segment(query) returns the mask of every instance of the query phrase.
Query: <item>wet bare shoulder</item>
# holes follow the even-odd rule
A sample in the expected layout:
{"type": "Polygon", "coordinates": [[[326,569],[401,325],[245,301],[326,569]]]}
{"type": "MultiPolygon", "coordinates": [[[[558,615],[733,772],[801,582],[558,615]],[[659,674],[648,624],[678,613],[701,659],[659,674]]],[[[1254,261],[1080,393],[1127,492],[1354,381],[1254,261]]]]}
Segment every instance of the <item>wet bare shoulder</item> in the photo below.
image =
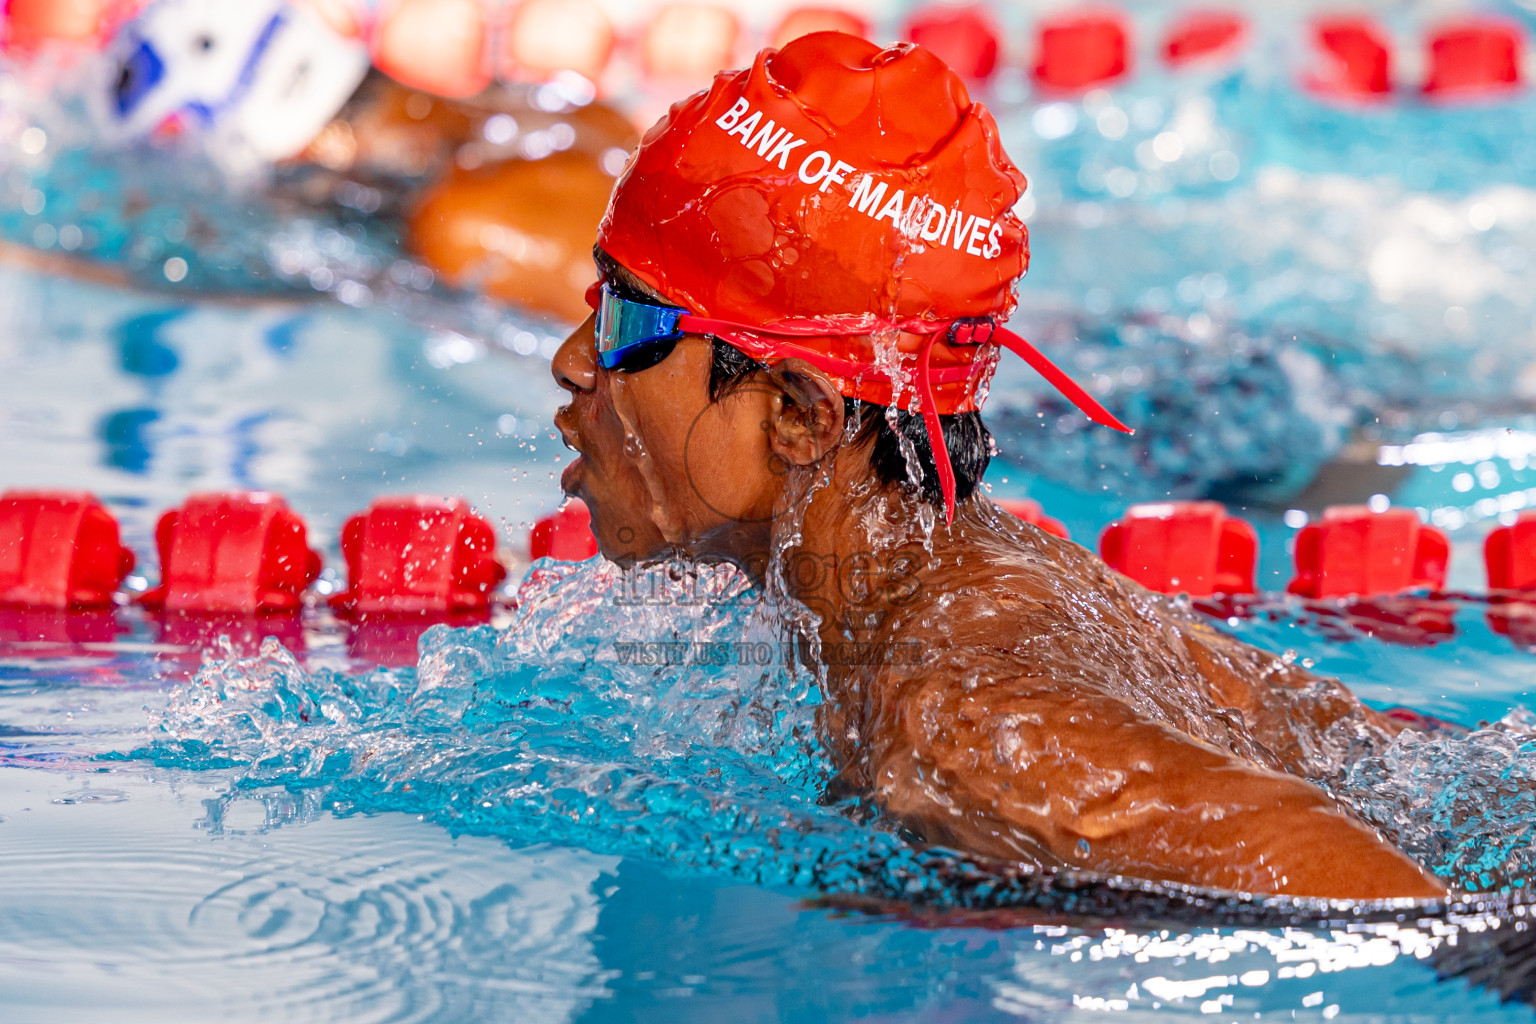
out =
{"type": "Polygon", "coordinates": [[[969,562],[932,578],[892,631],[921,645],[926,657],[920,671],[906,673],[909,682],[959,687],[1010,677],[1041,680],[1052,686],[1084,687],[1125,704],[1144,719],[1168,725],[1195,739],[1259,764],[1280,766],[1315,779],[1332,773],[1346,751],[1376,744],[1386,737],[1377,716],[1336,680],[1320,679],[1286,659],[1233,638],[1170,598],[1150,592],[1110,569],[1091,552],[1023,524],[975,537],[969,562]]]}

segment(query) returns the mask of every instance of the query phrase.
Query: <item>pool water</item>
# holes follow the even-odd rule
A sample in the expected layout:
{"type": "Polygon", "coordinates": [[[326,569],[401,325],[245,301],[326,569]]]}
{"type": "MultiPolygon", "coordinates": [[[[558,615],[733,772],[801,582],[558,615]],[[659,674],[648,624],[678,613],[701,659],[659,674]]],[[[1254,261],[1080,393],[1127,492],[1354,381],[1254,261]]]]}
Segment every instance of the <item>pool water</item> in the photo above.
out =
{"type": "MultiPolygon", "coordinates": [[[[997,875],[943,851],[916,852],[858,803],[824,803],[829,767],[815,737],[815,682],[785,662],[780,635],[753,593],[726,570],[628,579],[596,563],[539,565],[491,626],[429,630],[413,658],[414,635],[369,637],[313,609],[297,624],[156,621],[129,607],[108,619],[5,620],[0,648],[0,989],[7,1021],[112,1020],[1061,1020],[1184,1016],[1224,1020],[1530,1020],[1524,879],[1528,874],[1536,727],[1518,713],[1467,738],[1403,742],[1350,768],[1338,790],[1418,855],[1489,898],[1452,907],[1352,907],[1288,901],[1253,902],[1116,880],[997,875]],[[637,643],[684,645],[692,664],[681,670],[625,654],[637,643]]],[[[92,488],[114,508],[135,551],[148,553],[156,516],[192,489],[265,486],[286,493],[334,567],[339,523],[380,492],[463,493],[499,522],[511,545],[559,499],[553,476],[566,455],[545,426],[557,400],[543,362],[384,313],[288,302],[180,301],[0,268],[0,300],[11,315],[0,332],[0,481],[92,488]]],[[[1492,628],[1480,601],[1454,602],[1452,632],[1395,642],[1279,598],[1230,619],[1229,628],[1256,643],[1309,657],[1378,705],[1405,704],[1471,727],[1531,701],[1536,655],[1492,628]]],[[[1452,585],[1475,591],[1481,491],[1457,490],[1455,453],[1485,454],[1483,435],[1466,434],[1439,464],[1414,467],[1400,494],[1433,509],[1464,509],[1452,585]]],[[[1089,542],[1124,502],[1046,483],[1000,460],[990,480],[998,495],[1032,493],[1089,542]]],[[[1263,585],[1281,588],[1291,534],[1278,508],[1251,508],[1263,541],[1263,585]]],[[[1503,493],[1526,487],[1524,463],[1499,462],[1503,493]]]]}
{"type": "MultiPolygon", "coordinates": [[[[1522,136],[1536,108],[1525,94],[1446,108],[1398,95],[1379,111],[1337,106],[1294,88],[1298,11],[1255,12],[1257,49],[1241,63],[1182,78],[1146,68],[1114,87],[1071,98],[1032,96],[1018,68],[1000,73],[990,95],[1006,145],[1033,181],[1018,210],[1033,230],[1035,260],[1015,323],[1139,430],[1135,439],[1080,430],[1081,419],[1013,361],[1001,367],[987,407],[1001,450],[986,481],[997,497],[1035,497],[1086,545],[1132,501],[1219,496],[1259,530],[1261,588],[1282,593],[1297,528],[1329,501],[1387,500],[1418,509],[1452,540],[1451,598],[1347,608],[1279,598],[1208,610],[1244,640],[1309,661],[1379,707],[1408,706],[1471,731],[1405,737],[1364,753],[1331,735],[1316,754],[1340,798],[1469,895],[1442,905],[1362,905],[1252,899],[1110,878],[1005,871],[943,850],[915,850],[868,805],[826,797],[831,769],[816,735],[817,684],[792,662],[772,611],[729,570],[655,570],[626,578],[601,563],[527,565],[523,543],[531,522],[556,507],[566,452],[549,426],[559,397],[547,374],[559,327],[437,287],[430,271],[402,257],[398,224],[345,202],[311,210],[284,191],[232,191],[210,162],[148,149],[104,157],[64,89],[0,70],[0,485],[87,488],[106,500],[141,559],[128,588],[154,583],[154,523],[191,491],[263,487],[286,495],[326,557],[320,597],[344,585],[336,539],[344,520],[383,493],[464,495],[497,524],[515,569],[492,621],[466,628],[349,626],[315,605],[298,620],[158,620],[129,605],[109,615],[0,614],[0,1020],[713,1021],[1261,1020],[1530,1021],[1536,994],[1529,887],[1536,859],[1536,629],[1516,630],[1482,599],[1481,539],[1536,500],[1536,366],[1530,345],[1536,182],[1522,136]],[[37,254],[101,261],[92,272],[149,290],[39,273],[37,254]]],[[[1385,13],[1403,41],[1440,12],[1400,3],[1385,13]]],[[[1170,11],[1135,12],[1147,39],[1170,11]]],[[[998,12],[1023,34],[1024,10],[998,12]]]]}

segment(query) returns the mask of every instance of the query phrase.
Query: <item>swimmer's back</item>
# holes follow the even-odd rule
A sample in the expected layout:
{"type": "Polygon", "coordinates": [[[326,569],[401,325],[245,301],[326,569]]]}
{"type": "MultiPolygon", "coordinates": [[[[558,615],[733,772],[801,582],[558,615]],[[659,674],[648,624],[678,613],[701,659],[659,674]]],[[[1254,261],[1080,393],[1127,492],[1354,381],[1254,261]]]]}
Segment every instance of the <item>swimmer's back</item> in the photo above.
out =
{"type": "Polygon", "coordinates": [[[976,558],[924,578],[923,596],[891,622],[891,636],[921,642],[928,653],[921,666],[888,666],[869,681],[857,748],[870,786],[886,811],[931,840],[991,855],[1231,889],[1358,898],[1439,895],[1444,888],[1298,772],[1324,773],[1313,728],[1375,729],[1359,704],[1341,685],[1318,683],[1274,657],[1217,633],[1108,569],[1090,553],[1022,524],[1001,523],[964,537],[976,558]]]}

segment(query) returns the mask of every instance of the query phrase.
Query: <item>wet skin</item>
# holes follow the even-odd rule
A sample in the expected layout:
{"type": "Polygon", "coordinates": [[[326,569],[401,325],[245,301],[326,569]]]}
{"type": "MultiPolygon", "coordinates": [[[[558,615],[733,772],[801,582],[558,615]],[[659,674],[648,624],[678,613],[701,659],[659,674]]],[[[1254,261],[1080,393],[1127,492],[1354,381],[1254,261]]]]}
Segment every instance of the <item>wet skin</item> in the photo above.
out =
{"type": "Polygon", "coordinates": [[[566,443],[581,454],[561,478],[564,490],[587,501],[603,556],[625,565],[673,557],[736,562],[764,583],[772,552],[787,591],[814,614],[828,702],[822,725],[844,787],[871,793],[886,813],[927,841],[1000,858],[1251,892],[1360,899],[1440,896],[1445,887],[1308,780],[1336,770],[1344,754],[1384,747],[1399,727],[1361,704],[1348,690],[1226,636],[1109,569],[1094,555],[1002,513],[980,494],[958,506],[953,524],[936,523],[929,545],[920,522],[934,513],[902,489],[878,483],[865,449],[846,441],[842,399],[826,376],[798,361],[782,363],[712,404],[708,396],[711,342],[690,335],[655,367],[627,375],[597,367],[591,318],[566,339],[551,369],[570,399],[555,418],[566,443]],[[795,543],[775,535],[799,525],[795,543]]]}

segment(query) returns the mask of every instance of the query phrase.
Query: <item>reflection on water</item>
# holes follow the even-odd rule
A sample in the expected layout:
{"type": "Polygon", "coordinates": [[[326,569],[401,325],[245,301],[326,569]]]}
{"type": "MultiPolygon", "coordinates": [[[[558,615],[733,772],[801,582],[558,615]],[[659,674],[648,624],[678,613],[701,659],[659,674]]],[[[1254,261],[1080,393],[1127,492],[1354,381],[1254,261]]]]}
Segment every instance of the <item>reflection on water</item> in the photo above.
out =
{"type": "Polygon", "coordinates": [[[5,789],[6,841],[0,848],[0,992],[5,992],[8,1020],[79,1019],[110,1007],[113,1020],[161,1019],[464,1020],[480,1014],[548,1022],[569,1020],[601,992],[602,972],[589,939],[599,913],[599,881],[617,862],[577,850],[511,849],[489,842],[422,842],[418,826],[402,817],[377,820],[324,818],[302,828],[188,843],[187,818],[201,786],[192,784],[180,794],[138,778],[117,791],[91,781],[52,801],[21,798],[27,783],[9,771],[5,789]]]}
{"type": "Polygon", "coordinates": [[[490,839],[458,838],[403,815],[306,818],[277,799],[218,800],[229,777],[214,773],[96,778],[11,771],[0,779],[0,983],[11,1021],[94,1019],[109,1005],[113,1020],[232,1019],[401,1021],[726,1020],[1057,1020],[1108,1011],[1139,1020],[1220,1012],[1219,1020],[1529,1020],[1530,1012],[1436,975],[1473,973],[1495,982],[1520,965],[1518,948],[1490,956],[1491,946],[1524,940],[1498,917],[1371,923],[1341,919],[1328,928],[1249,928],[1064,921],[851,914],[806,909],[792,894],[675,873],[652,861],[614,858],[567,847],[512,848],[490,839]],[[46,792],[103,790],[109,786],[128,799],[54,802],[46,792]],[[205,799],[223,804],[218,823],[198,818],[205,799]]]}

